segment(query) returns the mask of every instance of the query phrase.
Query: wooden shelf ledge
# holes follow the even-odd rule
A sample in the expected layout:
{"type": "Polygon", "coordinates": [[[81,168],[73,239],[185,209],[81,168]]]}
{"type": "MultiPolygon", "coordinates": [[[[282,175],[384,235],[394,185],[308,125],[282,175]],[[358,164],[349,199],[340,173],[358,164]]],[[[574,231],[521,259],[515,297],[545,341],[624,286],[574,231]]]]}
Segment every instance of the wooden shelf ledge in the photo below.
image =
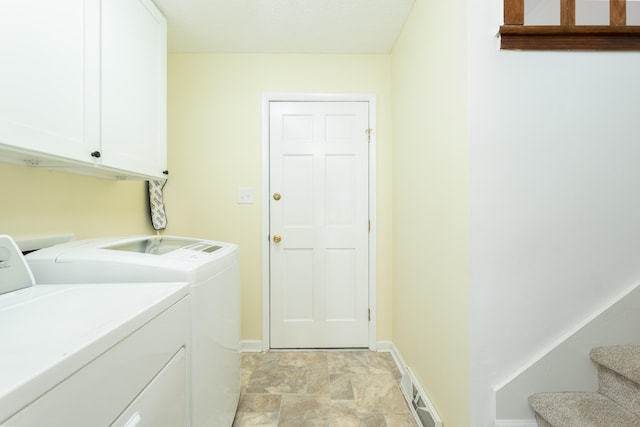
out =
{"type": "Polygon", "coordinates": [[[640,26],[537,26],[515,25],[504,25],[500,27],[501,49],[522,50],[589,50],[632,51],[640,50],[640,26]]]}

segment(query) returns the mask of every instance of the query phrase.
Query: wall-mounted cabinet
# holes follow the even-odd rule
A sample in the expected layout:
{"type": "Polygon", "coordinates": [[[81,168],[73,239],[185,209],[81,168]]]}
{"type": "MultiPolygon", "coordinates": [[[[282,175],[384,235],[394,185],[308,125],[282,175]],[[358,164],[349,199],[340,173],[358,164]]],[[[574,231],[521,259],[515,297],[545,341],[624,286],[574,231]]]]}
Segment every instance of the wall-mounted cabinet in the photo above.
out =
{"type": "Polygon", "coordinates": [[[150,0],[63,0],[52,2],[45,0],[9,0],[0,2],[0,55],[3,59],[0,69],[0,160],[36,166],[41,166],[106,177],[143,179],[162,177],[166,167],[166,20],[150,0]]]}
{"type": "Polygon", "coordinates": [[[135,170],[147,175],[161,175],[166,166],[166,20],[149,0],[102,0],[102,45],[101,106],[102,116],[101,139],[105,165],[124,170],[135,170]]]}

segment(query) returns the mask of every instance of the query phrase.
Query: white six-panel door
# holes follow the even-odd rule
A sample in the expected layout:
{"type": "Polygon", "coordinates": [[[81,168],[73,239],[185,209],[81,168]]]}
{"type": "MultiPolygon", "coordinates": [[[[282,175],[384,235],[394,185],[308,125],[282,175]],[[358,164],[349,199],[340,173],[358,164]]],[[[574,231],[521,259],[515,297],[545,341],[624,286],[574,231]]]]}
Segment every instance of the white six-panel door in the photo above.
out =
{"type": "Polygon", "coordinates": [[[271,348],[323,348],[368,347],[368,205],[368,152],[369,107],[367,102],[270,102],[270,326],[271,348]]]}

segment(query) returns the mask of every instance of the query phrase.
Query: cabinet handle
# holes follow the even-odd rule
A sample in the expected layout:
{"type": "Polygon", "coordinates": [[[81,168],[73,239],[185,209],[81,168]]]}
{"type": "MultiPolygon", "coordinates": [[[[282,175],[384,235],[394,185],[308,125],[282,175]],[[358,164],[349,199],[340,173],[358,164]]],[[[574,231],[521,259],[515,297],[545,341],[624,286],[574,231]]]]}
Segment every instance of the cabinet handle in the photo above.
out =
{"type": "Polygon", "coordinates": [[[95,158],[100,158],[101,156],[101,155],[100,151],[95,151],[91,153],[91,156],[95,158]]]}
{"type": "Polygon", "coordinates": [[[169,171],[168,170],[164,170],[162,173],[165,175],[168,175],[169,173],[169,171]]]}

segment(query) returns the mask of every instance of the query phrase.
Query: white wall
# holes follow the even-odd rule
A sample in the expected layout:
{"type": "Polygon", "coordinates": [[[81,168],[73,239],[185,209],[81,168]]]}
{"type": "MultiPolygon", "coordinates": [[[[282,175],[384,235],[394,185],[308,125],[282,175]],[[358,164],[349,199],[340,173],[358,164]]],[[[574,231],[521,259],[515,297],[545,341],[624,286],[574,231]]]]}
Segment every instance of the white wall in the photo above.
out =
{"type": "Polygon", "coordinates": [[[469,50],[471,205],[470,267],[471,271],[471,418],[474,426],[490,426],[493,421],[492,387],[511,375],[531,357],[605,302],[640,278],[640,166],[640,102],[640,86],[637,79],[640,57],[637,53],[499,51],[496,35],[502,19],[502,0],[469,0],[469,50]]]}
{"type": "Polygon", "coordinates": [[[540,392],[560,392],[570,390],[575,391],[598,392],[597,365],[591,361],[589,354],[591,349],[597,346],[624,345],[640,345],[640,330],[632,325],[640,325],[640,284],[636,283],[631,291],[626,290],[622,297],[616,295],[616,301],[609,304],[606,310],[599,312],[597,316],[589,317],[585,323],[559,344],[542,355],[536,355],[536,361],[496,390],[496,410],[498,419],[532,419],[534,414],[527,401],[529,395],[540,392]]]}

